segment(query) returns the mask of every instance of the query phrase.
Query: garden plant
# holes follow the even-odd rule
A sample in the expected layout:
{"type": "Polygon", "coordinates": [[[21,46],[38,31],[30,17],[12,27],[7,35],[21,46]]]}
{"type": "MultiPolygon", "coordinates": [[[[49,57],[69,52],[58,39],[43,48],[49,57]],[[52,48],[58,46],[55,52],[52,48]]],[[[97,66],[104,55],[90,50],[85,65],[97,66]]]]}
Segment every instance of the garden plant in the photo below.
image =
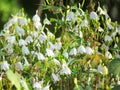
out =
{"type": "MultiPolygon", "coordinates": [[[[98,6],[96,11],[87,11],[89,10],[83,11],[82,9],[82,5],[79,4],[79,6],[73,5],[75,6],[69,6],[69,5],[64,8],[55,6],[44,6],[43,9],[48,9],[52,8],[52,9],[56,16],[61,13],[61,18],[47,18],[50,17],[46,14],[44,19],[38,16],[37,11],[33,18],[28,18],[23,9],[20,10],[17,14],[12,16],[4,26],[3,30],[0,33],[0,70],[1,68],[0,75],[0,90],[111,90],[119,87],[120,83],[120,25],[116,22],[112,22],[106,10],[98,6]],[[52,32],[51,31],[48,26],[52,26],[53,22],[54,26],[52,32]],[[61,33],[56,32],[61,29],[61,33]],[[56,33],[60,35],[56,36],[56,33]]],[[[118,90],[120,89],[115,89],[118,90]]]]}

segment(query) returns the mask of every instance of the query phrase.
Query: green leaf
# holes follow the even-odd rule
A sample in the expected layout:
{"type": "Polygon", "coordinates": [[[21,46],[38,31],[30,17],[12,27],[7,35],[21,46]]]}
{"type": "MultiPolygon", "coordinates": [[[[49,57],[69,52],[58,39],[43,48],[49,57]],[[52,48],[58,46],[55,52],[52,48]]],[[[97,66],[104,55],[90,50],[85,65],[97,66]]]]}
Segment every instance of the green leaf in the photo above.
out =
{"type": "Polygon", "coordinates": [[[112,87],[112,90],[120,90],[120,85],[119,85],[117,87],[116,85],[113,89],[112,87]]]}
{"type": "Polygon", "coordinates": [[[84,89],[87,90],[91,90],[93,89],[89,86],[88,86],[84,89]]]}
{"type": "Polygon", "coordinates": [[[109,65],[108,67],[108,71],[114,75],[118,75],[120,78],[120,59],[114,59],[116,60],[112,60],[109,65]]]}
{"type": "Polygon", "coordinates": [[[6,73],[7,77],[11,82],[14,86],[15,84],[15,87],[18,89],[16,90],[21,90],[20,79],[20,75],[17,73],[13,73],[13,71],[12,70],[8,70],[6,73]]]}

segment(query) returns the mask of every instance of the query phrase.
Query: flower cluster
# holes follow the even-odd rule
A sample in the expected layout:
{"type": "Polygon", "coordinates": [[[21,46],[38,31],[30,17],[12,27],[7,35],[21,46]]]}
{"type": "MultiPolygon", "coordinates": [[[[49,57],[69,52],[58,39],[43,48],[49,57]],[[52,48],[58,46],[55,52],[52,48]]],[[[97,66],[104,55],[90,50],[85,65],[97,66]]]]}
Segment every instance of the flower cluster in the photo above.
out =
{"type": "MultiPolygon", "coordinates": [[[[64,82],[66,85],[74,81],[76,77],[81,84],[83,88],[86,88],[86,84],[92,88],[96,87],[92,84],[94,83],[100,86],[95,86],[103,89],[107,89],[101,85],[105,84],[108,86],[108,81],[111,77],[107,77],[108,73],[108,64],[112,59],[116,58],[120,58],[119,51],[119,46],[120,26],[117,24],[112,22],[110,18],[106,12],[101,8],[99,6],[97,12],[93,11],[89,13],[84,11],[80,8],[71,7],[67,12],[67,16],[63,15],[61,21],[66,25],[62,26],[63,31],[61,36],[57,38],[49,29],[46,25],[50,25],[53,23],[47,19],[47,15],[41,24],[41,18],[36,13],[32,19],[27,19],[22,11],[17,14],[4,25],[4,29],[0,34],[0,55],[1,63],[0,61],[1,76],[1,80],[5,81],[4,76],[6,74],[8,78],[17,89],[21,87],[27,90],[31,89],[38,90],[47,90],[51,89],[52,90],[57,87],[57,83],[60,84],[64,82]],[[18,81],[20,81],[20,85],[15,83],[13,77],[8,73],[11,73],[16,76],[18,81]],[[96,77],[99,78],[99,81],[96,80],[96,77]],[[71,11],[75,8],[75,12],[71,11]],[[69,83],[65,83],[67,80],[69,83]],[[71,82],[69,78],[71,78],[71,82]],[[14,71],[15,73],[11,72],[14,71]]],[[[111,88],[113,84],[111,80],[111,84],[109,84],[109,88],[111,88]]],[[[56,26],[58,29],[59,22],[56,22],[56,26]]],[[[77,88],[77,81],[75,84],[77,88]]],[[[58,85],[58,89],[59,87],[62,85],[58,85]]],[[[7,87],[10,88],[9,84],[7,87]]],[[[63,89],[66,90],[68,89],[63,89]]]]}

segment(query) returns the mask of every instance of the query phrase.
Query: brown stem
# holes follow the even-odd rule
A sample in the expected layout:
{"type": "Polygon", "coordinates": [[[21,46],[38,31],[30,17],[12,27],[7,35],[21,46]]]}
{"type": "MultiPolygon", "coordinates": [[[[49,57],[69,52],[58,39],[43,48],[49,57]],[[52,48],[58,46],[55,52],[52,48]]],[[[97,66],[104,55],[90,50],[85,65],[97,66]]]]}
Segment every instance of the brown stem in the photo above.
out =
{"type": "Polygon", "coordinates": [[[37,13],[39,17],[41,16],[42,12],[41,8],[42,8],[44,1],[45,0],[40,0],[40,4],[38,8],[38,12],[37,13]]]}

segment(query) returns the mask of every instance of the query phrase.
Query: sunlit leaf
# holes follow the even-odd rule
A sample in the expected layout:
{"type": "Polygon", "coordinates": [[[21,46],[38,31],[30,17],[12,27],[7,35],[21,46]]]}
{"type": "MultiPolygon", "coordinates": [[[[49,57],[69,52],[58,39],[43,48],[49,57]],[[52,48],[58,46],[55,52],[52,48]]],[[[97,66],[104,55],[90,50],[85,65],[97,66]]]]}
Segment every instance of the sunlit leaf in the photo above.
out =
{"type": "Polygon", "coordinates": [[[12,70],[8,70],[6,73],[7,77],[11,82],[14,86],[15,84],[15,87],[18,89],[16,90],[21,90],[20,79],[20,77],[18,73],[13,73],[13,71],[12,70]]]}

